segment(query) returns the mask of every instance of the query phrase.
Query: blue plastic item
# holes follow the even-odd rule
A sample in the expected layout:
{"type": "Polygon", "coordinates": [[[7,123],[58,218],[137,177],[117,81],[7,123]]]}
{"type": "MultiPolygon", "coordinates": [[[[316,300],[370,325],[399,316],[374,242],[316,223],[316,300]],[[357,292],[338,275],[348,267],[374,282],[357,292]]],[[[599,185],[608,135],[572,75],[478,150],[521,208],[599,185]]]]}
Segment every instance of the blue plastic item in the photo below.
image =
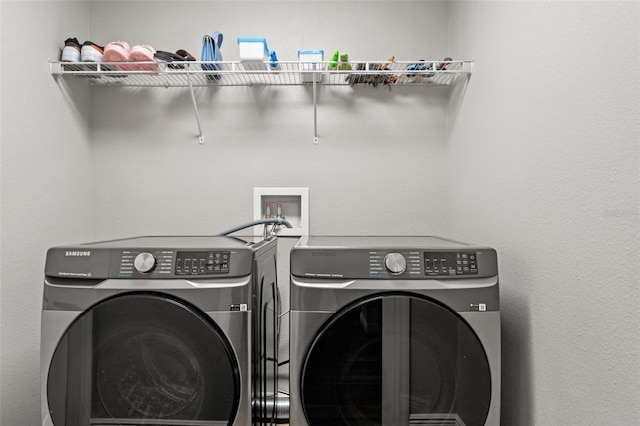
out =
{"type": "Polygon", "coordinates": [[[272,69],[274,69],[278,68],[279,64],[278,63],[278,59],[275,51],[271,51],[269,55],[270,59],[270,60],[269,64],[272,69]]]}
{"type": "MultiPolygon", "coordinates": [[[[426,69],[426,64],[424,63],[424,59],[419,60],[422,63],[413,64],[409,65],[406,69],[409,71],[413,71],[413,70],[417,71],[421,71],[426,69]]],[[[413,77],[417,74],[407,74],[408,77],[413,77]]]]}
{"type": "MultiPolygon", "coordinates": [[[[203,36],[201,61],[206,62],[218,62],[222,61],[222,55],[220,49],[223,39],[223,35],[219,32],[215,31],[211,36],[207,35],[203,36]]],[[[221,64],[201,64],[202,70],[221,70],[222,68],[221,64]]],[[[220,74],[205,74],[209,80],[218,80],[221,78],[220,74]]]]}

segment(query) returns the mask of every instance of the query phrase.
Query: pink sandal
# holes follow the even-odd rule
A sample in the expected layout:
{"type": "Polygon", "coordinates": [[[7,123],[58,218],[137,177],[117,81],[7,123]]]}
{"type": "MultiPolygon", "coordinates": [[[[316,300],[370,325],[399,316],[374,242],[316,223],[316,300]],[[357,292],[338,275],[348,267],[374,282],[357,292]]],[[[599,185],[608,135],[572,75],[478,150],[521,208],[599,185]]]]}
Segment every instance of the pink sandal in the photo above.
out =
{"type": "Polygon", "coordinates": [[[103,58],[102,57],[103,62],[125,62],[129,61],[129,57],[131,53],[131,49],[128,43],[123,41],[115,41],[107,44],[104,49],[103,58]]]}
{"type": "MultiPolygon", "coordinates": [[[[128,43],[124,41],[115,41],[107,44],[104,49],[103,58],[103,62],[128,62],[131,51],[131,49],[128,43]]],[[[122,70],[132,70],[125,65],[116,65],[115,69],[122,70]]],[[[111,66],[106,66],[111,69],[111,66]]]]}
{"type": "Polygon", "coordinates": [[[130,62],[153,62],[148,64],[133,65],[134,69],[138,70],[151,71],[157,71],[157,65],[154,60],[155,49],[151,46],[146,44],[137,45],[132,48],[129,58],[130,62]]]}

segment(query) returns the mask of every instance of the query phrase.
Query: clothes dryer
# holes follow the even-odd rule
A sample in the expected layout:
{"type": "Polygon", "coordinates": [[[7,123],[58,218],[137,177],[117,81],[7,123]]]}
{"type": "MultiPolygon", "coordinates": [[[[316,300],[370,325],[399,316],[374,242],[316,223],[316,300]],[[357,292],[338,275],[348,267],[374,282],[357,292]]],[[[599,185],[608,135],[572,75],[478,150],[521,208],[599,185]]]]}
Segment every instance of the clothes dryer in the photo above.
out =
{"type": "Polygon", "coordinates": [[[267,401],[276,395],[278,302],[276,280],[276,241],[222,237],[190,236],[142,237],[50,248],[46,258],[41,338],[42,419],[45,426],[130,425],[264,425],[272,423],[273,413],[267,412],[267,401]]]}
{"type": "Polygon", "coordinates": [[[309,237],[300,241],[291,251],[290,307],[290,422],[297,426],[318,426],[499,425],[500,412],[501,342],[497,256],[495,250],[484,246],[470,245],[435,237],[309,237]]]}

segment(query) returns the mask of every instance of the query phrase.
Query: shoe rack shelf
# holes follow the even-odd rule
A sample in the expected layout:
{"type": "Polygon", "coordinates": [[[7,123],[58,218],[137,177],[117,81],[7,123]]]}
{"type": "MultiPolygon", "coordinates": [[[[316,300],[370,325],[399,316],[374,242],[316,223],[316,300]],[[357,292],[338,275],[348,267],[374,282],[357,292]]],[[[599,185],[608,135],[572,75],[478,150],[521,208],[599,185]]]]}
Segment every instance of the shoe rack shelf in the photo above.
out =
{"type": "Polygon", "coordinates": [[[452,60],[448,61],[350,61],[351,70],[330,69],[329,61],[307,63],[296,61],[279,61],[277,68],[271,68],[269,61],[247,63],[236,61],[208,62],[197,61],[185,62],[129,62],[107,63],[71,62],[50,61],[50,72],[55,77],[73,77],[85,79],[90,85],[98,85],[120,87],[190,87],[200,133],[199,138],[200,143],[204,143],[194,91],[194,87],[240,86],[299,86],[308,85],[313,87],[314,125],[314,143],[318,143],[316,113],[317,107],[316,86],[363,86],[391,88],[405,86],[452,86],[463,77],[470,77],[473,64],[472,60],[452,60]],[[204,69],[208,67],[216,70],[204,69]]]}
{"type": "Polygon", "coordinates": [[[237,61],[226,61],[222,62],[180,62],[174,63],[152,62],[94,63],[74,62],[51,62],[51,74],[87,78],[90,84],[103,85],[145,87],[179,87],[242,86],[265,85],[289,86],[313,84],[314,79],[317,85],[354,85],[399,86],[405,85],[420,86],[450,86],[462,75],[471,73],[472,61],[440,61],[428,62],[406,61],[384,62],[377,61],[351,62],[352,70],[329,70],[329,62],[304,63],[298,62],[278,62],[278,68],[270,69],[269,62],[249,64],[237,61]],[[202,69],[202,65],[215,65],[221,69],[213,71],[202,69]],[[435,69],[441,62],[446,64],[445,69],[435,69]],[[216,74],[219,78],[211,79],[206,76],[216,74]]]}

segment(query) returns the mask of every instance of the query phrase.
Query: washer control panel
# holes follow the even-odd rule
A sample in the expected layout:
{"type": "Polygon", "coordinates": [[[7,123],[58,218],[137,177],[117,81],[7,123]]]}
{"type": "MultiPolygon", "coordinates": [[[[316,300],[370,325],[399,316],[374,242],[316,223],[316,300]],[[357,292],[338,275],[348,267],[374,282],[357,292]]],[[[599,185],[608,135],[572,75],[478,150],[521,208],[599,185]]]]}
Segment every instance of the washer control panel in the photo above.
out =
{"type": "Polygon", "coordinates": [[[386,255],[384,259],[385,267],[391,274],[396,275],[403,273],[406,269],[407,263],[405,258],[401,253],[393,252],[386,255]]]}
{"type": "Polygon", "coordinates": [[[155,275],[164,276],[171,274],[174,252],[171,250],[138,250],[132,249],[119,252],[119,259],[118,278],[128,278],[134,276],[147,276],[152,273],[155,275]]]}
{"type": "Polygon", "coordinates": [[[177,251],[175,270],[176,275],[199,275],[222,274],[229,273],[230,263],[230,251],[187,251],[185,252],[177,251]]]}
{"type": "Polygon", "coordinates": [[[140,252],[134,259],[134,268],[140,273],[148,273],[152,271],[156,268],[157,262],[156,257],[152,253],[146,252],[140,252]]]}
{"type": "Polygon", "coordinates": [[[477,253],[472,251],[456,252],[434,252],[424,251],[424,266],[425,274],[429,276],[444,276],[467,275],[478,274],[477,253]]]}
{"type": "Polygon", "coordinates": [[[163,279],[170,280],[195,280],[208,283],[219,282],[232,278],[246,277],[250,275],[255,264],[256,254],[268,245],[275,246],[275,242],[257,241],[248,241],[238,238],[211,236],[147,236],[74,245],[54,247],[48,250],[45,268],[46,277],[73,280],[92,280],[87,284],[92,285],[98,280],[115,279],[128,279],[145,281],[141,285],[149,285],[149,280],[163,279]]]}
{"type": "Polygon", "coordinates": [[[383,251],[369,251],[369,278],[382,278],[388,276],[398,276],[403,275],[418,276],[422,274],[420,255],[420,251],[404,251],[400,252],[392,251],[383,251]]]}
{"type": "Polygon", "coordinates": [[[193,277],[229,274],[231,270],[231,251],[216,250],[124,250],[120,252],[120,259],[118,273],[118,278],[134,278],[138,277],[163,278],[192,276],[193,277]]]}

